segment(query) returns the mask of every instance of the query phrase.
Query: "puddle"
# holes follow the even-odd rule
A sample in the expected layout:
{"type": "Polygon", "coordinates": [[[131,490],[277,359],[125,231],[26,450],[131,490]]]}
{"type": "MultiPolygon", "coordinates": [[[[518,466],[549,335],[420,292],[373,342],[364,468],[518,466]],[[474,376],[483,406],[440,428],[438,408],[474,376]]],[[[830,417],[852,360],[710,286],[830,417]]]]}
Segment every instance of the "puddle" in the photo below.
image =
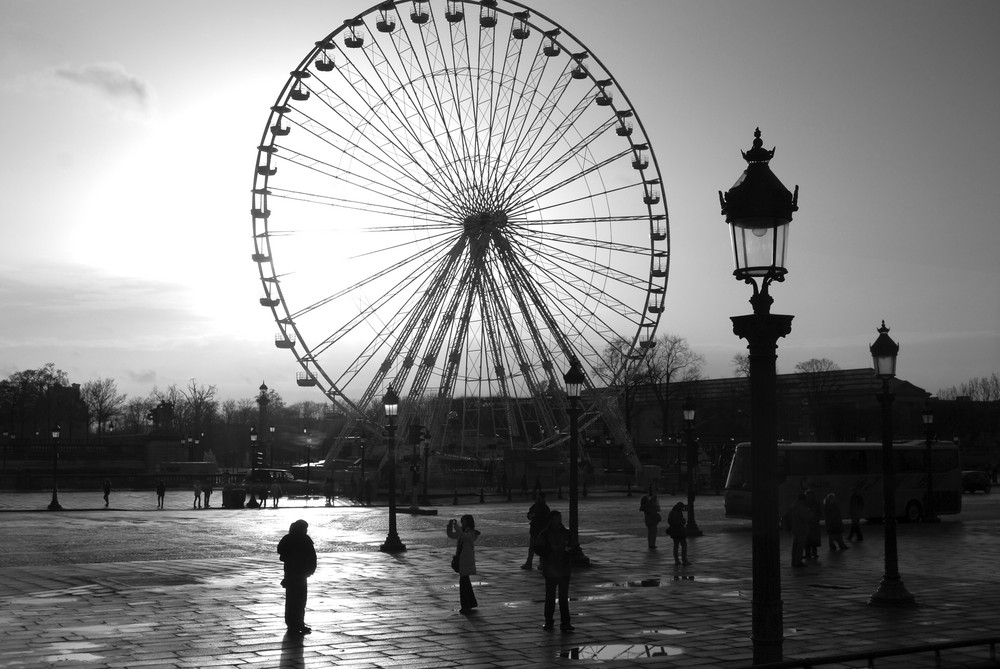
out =
{"type": "Polygon", "coordinates": [[[648,587],[661,587],[661,578],[649,578],[651,579],[633,580],[621,582],[606,583],[600,584],[596,587],[607,588],[625,588],[648,587]]]}
{"type": "Polygon", "coordinates": [[[46,656],[42,660],[50,664],[55,664],[64,662],[85,663],[94,663],[103,661],[105,657],[87,653],[72,653],[53,656],[46,656]]]}
{"type": "Polygon", "coordinates": [[[669,629],[644,630],[639,633],[642,635],[662,635],[666,636],[681,635],[687,634],[687,632],[683,630],[675,629],[667,628],[669,629]]]}
{"type": "Polygon", "coordinates": [[[565,659],[602,661],[627,660],[657,657],[674,656],[683,653],[683,649],[671,646],[647,644],[612,644],[608,645],[600,645],[584,646],[559,650],[557,657],[565,659]]]}

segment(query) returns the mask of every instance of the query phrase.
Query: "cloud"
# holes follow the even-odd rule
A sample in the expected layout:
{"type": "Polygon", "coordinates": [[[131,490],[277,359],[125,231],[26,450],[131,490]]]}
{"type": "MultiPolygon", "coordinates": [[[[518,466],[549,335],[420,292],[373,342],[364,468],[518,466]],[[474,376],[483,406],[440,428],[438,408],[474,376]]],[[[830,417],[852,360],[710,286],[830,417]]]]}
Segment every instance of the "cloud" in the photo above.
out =
{"type": "Polygon", "coordinates": [[[152,90],[149,84],[135,76],[128,73],[122,64],[113,63],[97,63],[74,67],[60,67],[55,70],[56,77],[93,91],[110,103],[145,112],[149,111],[152,105],[152,90]]]}

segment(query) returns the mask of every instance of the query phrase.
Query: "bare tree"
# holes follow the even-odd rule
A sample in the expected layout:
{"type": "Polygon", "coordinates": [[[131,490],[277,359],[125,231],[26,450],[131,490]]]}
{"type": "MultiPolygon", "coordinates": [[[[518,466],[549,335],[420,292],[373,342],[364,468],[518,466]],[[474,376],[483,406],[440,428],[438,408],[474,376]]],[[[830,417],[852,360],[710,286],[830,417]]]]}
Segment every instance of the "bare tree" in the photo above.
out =
{"type": "Polygon", "coordinates": [[[601,363],[595,370],[607,387],[617,389],[626,430],[631,432],[631,424],[638,410],[637,396],[641,388],[647,381],[641,359],[635,356],[630,343],[623,338],[617,337],[604,349],[601,363]]]}
{"type": "Polygon", "coordinates": [[[748,378],[750,374],[750,364],[749,355],[745,353],[735,353],[731,359],[731,364],[735,376],[748,378]]]}
{"type": "Polygon", "coordinates": [[[670,426],[669,415],[669,406],[672,396],[671,383],[679,381],[692,381],[700,379],[705,361],[704,356],[694,351],[684,337],[670,333],[666,333],[657,337],[652,353],[645,358],[645,379],[650,385],[661,412],[661,433],[665,435],[670,426]]]}
{"type": "Polygon", "coordinates": [[[1000,400],[1000,374],[994,372],[988,377],[975,377],[958,385],[939,390],[937,394],[940,400],[953,400],[959,397],[967,397],[971,400],[987,402],[1000,400]]]}
{"type": "Polygon", "coordinates": [[[840,384],[838,377],[834,372],[839,371],[839,366],[831,360],[824,358],[819,359],[814,358],[795,365],[795,370],[800,376],[810,408],[809,414],[814,433],[817,439],[822,437],[821,417],[825,409],[825,405],[831,394],[837,390],[840,384]]]}
{"type": "Polygon", "coordinates": [[[85,383],[81,389],[81,398],[88,408],[91,421],[96,424],[97,436],[99,441],[108,422],[117,415],[127,399],[127,394],[118,392],[116,380],[109,378],[99,378],[85,383]]]}

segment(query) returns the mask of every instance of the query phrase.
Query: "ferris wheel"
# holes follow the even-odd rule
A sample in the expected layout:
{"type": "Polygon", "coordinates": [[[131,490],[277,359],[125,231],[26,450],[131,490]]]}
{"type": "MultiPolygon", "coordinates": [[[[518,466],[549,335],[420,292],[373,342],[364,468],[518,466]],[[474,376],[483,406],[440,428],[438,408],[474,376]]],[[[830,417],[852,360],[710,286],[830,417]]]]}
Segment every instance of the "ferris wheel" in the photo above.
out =
{"type": "Polygon", "coordinates": [[[663,309],[669,262],[669,228],[663,186],[648,137],[623,89],[594,53],[555,22],[517,2],[503,0],[385,1],[346,21],[315,44],[291,72],[271,109],[257,152],[252,195],[253,255],[264,291],[260,304],[271,310],[277,326],[275,346],[292,351],[300,366],[296,383],[319,388],[347,421],[340,438],[375,428],[372,407],[390,386],[401,396],[399,425],[424,425],[436,445],[479,457],[488,446],[553,444],[565,435],[567,405],[562,376],[575,356],[586,374],[582,425],[602,419],[636,463],[613,399],[603,391],[650,348],[663,309]]]}

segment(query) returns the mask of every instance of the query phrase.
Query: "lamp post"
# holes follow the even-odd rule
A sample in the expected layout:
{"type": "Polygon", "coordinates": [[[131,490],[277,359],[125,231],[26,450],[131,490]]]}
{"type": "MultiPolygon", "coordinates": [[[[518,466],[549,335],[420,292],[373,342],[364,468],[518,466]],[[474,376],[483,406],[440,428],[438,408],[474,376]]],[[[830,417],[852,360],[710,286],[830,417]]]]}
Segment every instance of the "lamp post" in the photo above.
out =
{"type": "Polygon", "coordinates": [[[927,492],[922,519],[922,522],[929,523],[937,523],[941,520],[936,514],[934,507],[933,472],[933,450],[934,432],[933,428],[934,416],[933,411],[928,404],[922,412],[921,416],[925,429],[926,442],[925,463],[927,482],[927,492]]]}
{"type": "Polygon", "coordinates": [[[383,403],[386,417],[388,460],[387,465],[389,472],[389,528],[386,540],[380,547],[380,551],[390,553],[406,551],[406,547],[401,541],[397,533],[396,516],[395,481],[396,474],[395,441],[395,422],[398,412],[399,398],[396,392],[389,386],[383,398],[383,403]]]}
{"type": "Polygon", "coordinates": [[[770,170],[769,163],[775,149],[764,150],[758,127],[751,150],[742,153],[749,166],[726,195],[719,193],[722,212],[730,229],[736,279],[752,285],[752,315],[732,317],[734,334],[748,342],[750,368],[752,512],[752,574],[753,578],[752,623],[753,660],[755,664],[782,661],[783,630],[780,571],[779,503],[776,478],[777,460],[776,340],[790,333],[792,316],[771,314],[769,288],[773,281],[784,281],[788,229],[793,212],[797,211],[798,186],[793,196],[770,170]]]}
{"type": "Polygon", "coordinates": [[[270,467],[274,467],[273,453],[273,449],[276,429],[274,425],[270,425],[269,428],[270,439],[269,440],[269,455],[268,462],[270,467]]]}
{"type": "Polygon", "coordinates": [[[688,506],[688,521],[685,529],[687,537],[698,537],[704,535],[696,523],[694,502],[696,496],[697,480],[698,450],[693,435],[696,408],[692,399],[687,396],[682,405],[682,410],[687,448],[688,482],[687,490],[688,506]]]}
{"type": "Polygon", "coordinates": [[[888,335],[889,330],[883,320],[877,340],[870,346],[876,377],[882,381],[882,389],[878,399],[882,407],[882,460],[884,539],[884,574],[876,590],[869,599],[869,605],[896,608],[912,607],[916,605],[915,597],[906,590],[898,570],[895,497],[896,487],[892,435],[892,403],[895,395],[889,391],[889,381],[894,378],[899,347],[888,335]]]}
{"type": "Polygon", "coordinates": [[[53,484],[51,501],[47,508],[51,511],[59,511],[63,510],[58,500],[58,471],[59,449],[59,440],[61,432],[61,427],[57,424],[52,427],[51,435],[53,440],[53,484]]]}
{"type": "Polygon", "coordinates": [[[578,416],[580,408],[579,404],[582,387],[586,379],[575,355],[571,358],[569,370],[564,374],[564,380],[567,396],[569,400],[570,436],[569,458],[570,462],[570,472],[569,529],[573,564],[577,566],[589,566],[589,559],[583,553],[580,547],[578,534],[579,522],[578,518],[579,438],[578,416]]]}
{"type": "Polygon", "coordinates": [[[250,498],[246,506],[249,508],[258,508],[260,504],[255,497],[256,476],[255,475],[257,460],[256,444],[258,437],[257,430],[251,426],[249,431],[251,451],[250,456],[250,498]]]}

